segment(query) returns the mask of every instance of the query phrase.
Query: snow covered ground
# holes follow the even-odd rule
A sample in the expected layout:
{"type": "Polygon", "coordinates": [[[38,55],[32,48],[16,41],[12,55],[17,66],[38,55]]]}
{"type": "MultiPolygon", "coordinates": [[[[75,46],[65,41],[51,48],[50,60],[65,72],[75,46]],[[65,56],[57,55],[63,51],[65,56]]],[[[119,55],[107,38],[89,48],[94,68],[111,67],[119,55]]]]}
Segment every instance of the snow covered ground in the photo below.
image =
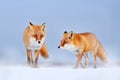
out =
{"type": "Polygon", "coordinates": [[[62,64],[58,65],[54,64],[40,64],[40,67],[38,68],[33,68],[29,66],[22,64],[24,65],[20,64],[22,65],[0,65],[0,80],[120,80],[120,65],[118,64],[114,65],[100,66],[96,69],[93,69],[92,66],[90,66],[87,68],[81,68],[81,67],[77,69],[73,69],[73,65],[67,65],[63,64],[62,66],[62,64]]]}

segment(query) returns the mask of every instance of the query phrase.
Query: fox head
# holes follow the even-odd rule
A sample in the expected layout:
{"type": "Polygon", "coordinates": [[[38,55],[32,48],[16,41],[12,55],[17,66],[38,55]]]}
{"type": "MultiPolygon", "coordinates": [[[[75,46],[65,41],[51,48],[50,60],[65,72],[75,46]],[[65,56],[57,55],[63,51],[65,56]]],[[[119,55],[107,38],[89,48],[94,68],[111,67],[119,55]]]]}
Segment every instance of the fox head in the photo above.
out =
{"type": "Polygon", "coordinates": [[[30,41],[33,45],[33,43],[36,44],[42,44],[44,41],[46,36],[46,32],[45,28],[46,26],[44,22],[42,25],[35,25],[30,22],[29,21],[29,25],[30,35],[30,41]]]}
{"type": "Polygon", "coordinates": [[[71,47],[72,49],[73,43],[73,35],[74,37],[73,31],[69,32],[65,31],[63,34],[62,39],[59,46],[57,47],[60,48],[67,49],[71,47]]]}

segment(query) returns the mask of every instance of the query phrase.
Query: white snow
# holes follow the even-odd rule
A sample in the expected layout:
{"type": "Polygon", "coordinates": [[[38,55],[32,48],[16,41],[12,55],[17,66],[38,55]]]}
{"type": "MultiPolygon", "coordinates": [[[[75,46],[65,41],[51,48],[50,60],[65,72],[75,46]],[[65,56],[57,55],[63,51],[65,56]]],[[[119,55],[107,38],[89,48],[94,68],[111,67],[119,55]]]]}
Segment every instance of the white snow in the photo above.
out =
{"type": "Polygon", "coordinates": [[[83,68],[73,69],[73,65],[53,65],[41,64],[39,68],[33,68],[29,66],[25,65],[0,65],[0,80],[120,80],[120,67],[119,65],[109,66],[111,65],[99,67],[95,69],[91,68],[93,67],[83,68]]]}

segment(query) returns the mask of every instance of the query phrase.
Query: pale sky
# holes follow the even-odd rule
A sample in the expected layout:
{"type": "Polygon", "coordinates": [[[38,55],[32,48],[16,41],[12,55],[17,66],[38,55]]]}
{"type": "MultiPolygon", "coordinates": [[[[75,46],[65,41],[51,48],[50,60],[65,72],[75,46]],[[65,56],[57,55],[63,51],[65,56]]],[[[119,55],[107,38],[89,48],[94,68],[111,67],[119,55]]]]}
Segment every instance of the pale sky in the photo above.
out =
{"type": "Polygon", "coordinates": [[[0,42],[1,46],[0,47],[0,59],[8,61],[17,61],[22,62],[26,61],[26,52],[23,43],[23,33],[24,29],[29,25],[27,24],[31,21],[34,24],[41,24],[46,21],[47,34],[46,41],[47,46],[49,50],[50,54],[52,60],[56,60],[58,59],[62,61],[63,60],[73,60],[73,55],[69,52],[60,50],[57,48],[60,42],[60,40],[64,31],[85,32],[91,32],[95,33],[98,38],[103,45],[107,53],[110,57],[115,59],[120,57],[120,35],[119,37],[120,31],[120,0],[17,0],[0,0],[0,24],[1,22],[0,31],[0,38],[1,38],[0,42]],[[58,57],[57,58],[57,59],[54,58],[58,57]]]}

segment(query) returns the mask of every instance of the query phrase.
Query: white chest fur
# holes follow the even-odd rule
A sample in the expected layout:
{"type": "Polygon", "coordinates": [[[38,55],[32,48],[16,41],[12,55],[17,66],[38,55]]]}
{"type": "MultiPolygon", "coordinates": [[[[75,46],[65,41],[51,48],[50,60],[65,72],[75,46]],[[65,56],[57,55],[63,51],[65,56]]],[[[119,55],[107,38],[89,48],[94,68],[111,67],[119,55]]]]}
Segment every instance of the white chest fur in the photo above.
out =
{"type": "Polygon", "coordinates": [[[37,39],[31,37],[30,40],[30,44],[27,48],[31,50],[39,50],[42,46],[42,45],[44,42],[45,38],[44,37],[41,41],[41,43],[37,43],[39,42],[35,40],[37,39]]]}
{"type": "Polygon", "coordinates": [[[65,46],[61,48],[69,51],[70,51],[74,54],[76,54],[74,55],[80,54],[81,50],[74,46],[75,45],[69,44],[65,44],[67,45],[63,45],[65,46]]]}

